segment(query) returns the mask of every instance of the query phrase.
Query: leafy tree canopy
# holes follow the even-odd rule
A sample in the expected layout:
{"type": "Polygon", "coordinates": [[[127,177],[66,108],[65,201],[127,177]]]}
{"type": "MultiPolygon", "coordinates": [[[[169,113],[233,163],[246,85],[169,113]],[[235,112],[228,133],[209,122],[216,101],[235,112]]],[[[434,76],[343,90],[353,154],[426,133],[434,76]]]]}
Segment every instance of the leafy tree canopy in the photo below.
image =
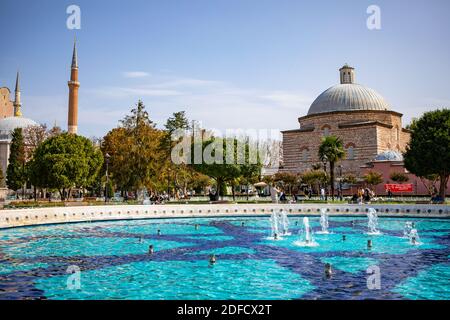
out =
{"type": "Polygon", "coordinates": [[[63,197],[64,189],[69,189],[73,187],[86,187],[94,183],[104,160],[100,150],[94,148],[90,140],[84,137],[68,133],[64,133],[49,138],[39,145],[35,151],[34,156],[29,165],[30,178],[33,185],[40,187],[45,187],[59,190],[63,197]]]}
{"type": "Polygon", "coordinates": [[[334,136],[327,136],[323,139],[319,149],[318,154],[321,161],[325,162],[326,160],[330,166],[330,178],[331,190],[332,198],[334,199],[334,189],[335,180],[334,169],[336,162],[337,162],[344,158],[345,154],[343,143],[342,139],[338,137],[334,136]]]}
{"type": "Polygon", "coordinates": [[[15,128],[12,133],[12,137],[10,149],[9,163],[7,168],[7,172],[6,181],[8,188],[16,191],[17,190],[23,187],[26,181],[26,155],[24,139],[23,132],[21,128],[15,128]]]}
{"type": "MultiPolygon", "coordinates": [[[[261,171],[262,164],[258,156],[254,164],[250,156],[254,151],[248,142],[243,142],[233,138],[222,138],[214,137],[208,140],[203,141],[201,146],[202,154],[211,156],[210,160],[203,158],[202,162],[198,164],[195,163],[190,165],[198,172],[204,174],[216,180],[219,194],[221,193],[221,185],[224,183],[233,183],[234,180],[245,175],[248,179],[252,176],[259,176],[261,171]],[[244,145],[243,151],[238,145],[244,145]]],[[[197,148],[193,143],[193,149],[197,148]]],[[[192,154],[195,152],[192,149],[192,154]]]]}
{"type": "Polygon", "coordinates": [[[439,176],[440,183],[439,192],[441,197],[445,199],[446,187],[450,173],[450,109],[443,109],[424,113],[422,117],[412,122],[409,128],[412,132],[410,141],[404,154],[404,162],[406,169],[420,177],[424,177],[435,174],[439,176]]]}
{"type": "Polygon", "coordinates": [[[364,175],[363,178],[366,183],[372,186],[375,186],[383,182],[383,176],[381,173],[374,171],[370,171],[364,175]]]}

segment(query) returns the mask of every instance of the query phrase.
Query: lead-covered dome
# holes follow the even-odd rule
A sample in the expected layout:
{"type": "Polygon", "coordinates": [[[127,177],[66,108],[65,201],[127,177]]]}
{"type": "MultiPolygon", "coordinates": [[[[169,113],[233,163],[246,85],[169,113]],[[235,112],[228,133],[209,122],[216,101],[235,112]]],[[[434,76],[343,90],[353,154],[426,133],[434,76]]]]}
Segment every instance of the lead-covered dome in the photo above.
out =
{"type": "Polygon", "coordinates": [[[354,68],[353,68],[346,65],[340,69],[340,75],[341,83],[328,89],[318,96],[311,106],[307,115],[322,113],[337,111],[379,110],[389,110],[390,107],[383,97],[374,90],[370,88],[354,83],[354,68]]]}
{"type": "Polygon", "coordinates": [[[36,122],[31,119],[23,117],[11,116],[13,117],[8,117],[1,119],[0,120],[0,134],[2,137],[9,136],[13,130],[17,128],[21,128],[23,129],[30,126],[34,126],[38,125],[36,122]]]}

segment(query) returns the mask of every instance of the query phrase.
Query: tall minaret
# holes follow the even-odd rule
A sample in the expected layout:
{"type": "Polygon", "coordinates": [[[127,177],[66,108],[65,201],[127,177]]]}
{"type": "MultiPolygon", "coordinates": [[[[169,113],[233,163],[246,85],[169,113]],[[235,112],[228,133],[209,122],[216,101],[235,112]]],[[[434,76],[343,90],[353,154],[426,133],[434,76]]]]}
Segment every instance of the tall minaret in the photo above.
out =
{"type": "Polygon", "coordinates": [[[20,87],[19,82],[19,72],[17,72],[15,90],[15,98],[13,106],[14,106],[14,116],[16,117],[20,117],[22,116],[21,109],[20,87]]]}
{"type": "Polygon", "coordinates": [[[76,46],[76,42],[74,42],[73,54],[71,68],[71,75],[69,83],[68,81],[69,90],[69,94],[68,117],[68,132],[75,134],[77,133],[78,109],[78,89],[80,85],[78,81],[78,67],[76,46]]]}

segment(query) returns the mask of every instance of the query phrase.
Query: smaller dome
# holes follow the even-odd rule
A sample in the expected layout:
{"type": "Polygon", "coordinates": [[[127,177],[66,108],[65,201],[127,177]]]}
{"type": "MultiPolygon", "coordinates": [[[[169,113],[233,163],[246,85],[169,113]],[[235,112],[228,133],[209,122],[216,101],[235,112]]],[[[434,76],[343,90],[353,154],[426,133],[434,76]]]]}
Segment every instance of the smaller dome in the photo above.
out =
{"type": "Polygon", "coordinates": [[[30,126],[34,126],[38,125],[36,122],[28,118],[22,117],[16,117],[12,116],[14,117],[9,117],[1,119],[0,120],[0,135],[3,140],[6,137],[10,136],[12,131],[17,128],[22,128],[22,129],[30,126]]]}
{"type": "Polygon", "coordinates": [[[377,155],[374,160],[377,161],[403,161],[403,156],[400,152],[391,150],[388,150],[377,155]]]}

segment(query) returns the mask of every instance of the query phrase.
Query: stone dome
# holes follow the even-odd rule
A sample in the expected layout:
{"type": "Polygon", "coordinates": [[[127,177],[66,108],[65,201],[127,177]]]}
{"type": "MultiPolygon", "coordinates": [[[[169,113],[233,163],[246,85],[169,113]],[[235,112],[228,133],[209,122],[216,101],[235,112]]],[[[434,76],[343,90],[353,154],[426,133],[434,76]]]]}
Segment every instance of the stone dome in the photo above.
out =
{"type": "Polygon", "coordinates": [[[344,65],[340,70],[340,84],[334,86],[326,90],[316,98],[316,99],[309,108],[308,115],[330,112],[337,111],[348,111],[371,110],[389,110],[390,108],[388,104],[383,97],[374,90],[365,86],[354,83],[355,77],[355,73],[354,68],[344,65]]]}
{"type": "Polygon", "coordinates": [[[392,150],[388,150],[377,155],[374,160],[377,161],[403,161],[403,156],[400,152],[392,150]]]}
{"type": "Polygon", "coordinates": [[[336,111],[376,110],[389,110],[390,108],[388,104],[381,95],[372,89],[358,84],[350,83],[352,84],[338,84],[328,89],[318,96],[311,106],[307,115],[336,111]]]}
{"type": "Polygon", "coordinates": [[[36,122],[28,118],[12,116],[13,117],[8,117],[1,119],[0,120],[0,135],[3,139],[6,136],[10,136],[11,133],[14,129],[19,128],[25,128],[29,126],[34,126],[38,125],[36,122]]]}

